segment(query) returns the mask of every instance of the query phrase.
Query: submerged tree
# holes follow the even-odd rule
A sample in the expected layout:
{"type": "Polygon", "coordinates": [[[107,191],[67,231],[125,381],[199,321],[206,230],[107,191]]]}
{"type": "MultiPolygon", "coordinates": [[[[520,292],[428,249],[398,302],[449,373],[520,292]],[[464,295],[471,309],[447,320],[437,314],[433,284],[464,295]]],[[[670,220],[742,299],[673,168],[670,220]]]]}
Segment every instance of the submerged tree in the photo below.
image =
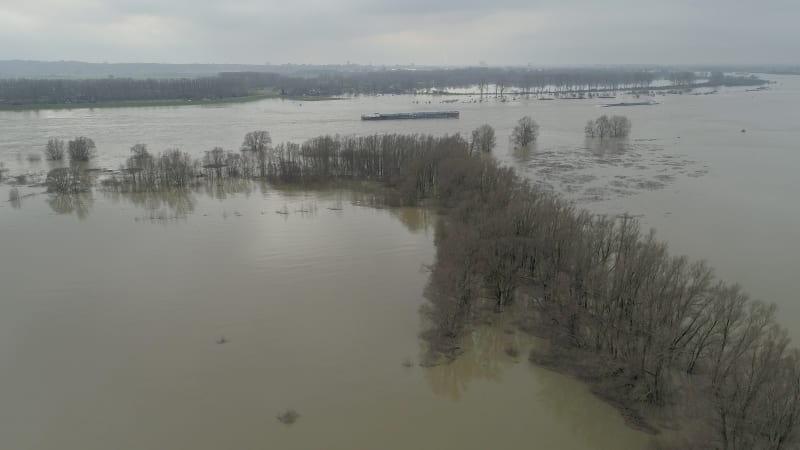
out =
{"type": "Polygon", "coordinates": [[[629,135],[631,128],[631,122],[627,117],[617,115],[610,117],[603,115],[593,121],[588,121],[584,129],[586,137],[593,138],[597,137],[602,138],[623,138],[629,135]]]}
{"type": "Polygon", "coordinates": [[[272,140],[269,132],[261,130],[263,131],[257,131],[249,132],[245,135],[244,140],[241,146],[241,151],[244,153],[248,153],[255,158],[258,166],[259,176],[263,178],[267,176],[267,166],[268,154],[272,140]]]}
{"type": "Polygon", "coordinates": [[[70,194],[85,192],[89,191],[91,187],[91,181],[85,172],[76,167],[63,167],[53,169],[48,172],[45,183],[47,187],[47,191],[51,193],[70,194]]]}
{"type": "Polygon", "coordinates": [[[496,144],[495,130],[489,124],[485,124],[472,131],[472,138],[470,144],[470,151],[473,153],[488,153],[492,151],[496,144]]]}
{"type": "Polygon", "coordinates": [[[511,138],[513,143],[520,148],[525,147],[536,141],[539,133],[539,125],[529,116],[523,116],[517,123],[517,124],[513,130],[511,138]]]}
{"type": "Polygon", "coordinates": [[[56,138],[50,138],[47,143],[45,147],[45,156],[47,160],[54,161],[59,161],[63,159],[65,152],[65,148],[64,141],[60,139],[56,138]]]}
{"type": "Polygon", "coordinates": [[[127,166],[124,170],[131,175],[135,184],[144,185],[149,185],[153,183],[154,171],[154,164],[153,157],[149,152],[145,144],[138,143],[130,148],[131,155],[128,159],[127,166]]]}
{"type": "Polygon", "coordinates": [[[87,137],[80,136],[68,142],[68,151],[71,162],[86,162],[93,158],[96,154],[96,146],[93,140],[87,137]]]}

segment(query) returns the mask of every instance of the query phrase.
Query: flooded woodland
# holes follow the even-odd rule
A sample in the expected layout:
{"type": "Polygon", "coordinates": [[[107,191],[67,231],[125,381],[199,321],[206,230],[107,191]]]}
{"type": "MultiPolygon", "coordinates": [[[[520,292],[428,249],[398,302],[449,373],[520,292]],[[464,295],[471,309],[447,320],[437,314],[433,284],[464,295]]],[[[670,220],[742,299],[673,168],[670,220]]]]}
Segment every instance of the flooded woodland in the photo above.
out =
{"type": "MultiPolygon", "coordinates": [[[[529,355],[542,364],[550,344],[596,349],[596,353],[639,359],[645,375],[674,364],[691,373],[701,355],[720,355],[703,368],[716,377],[744,354],[768,360],[761,349],[782,347],[781,332],[758,334],[758,344],[729,351],[718,339],[666,342],[673,336],[638,342],[639,330],[602,331],[596,316],[612,310],[583,298],[580,309],[543,307],[542,297],[559,306],[581,282],[598,292],[618,285],[591,271],[607,263],[579,252],[584,234],[565,234],[531,243],[531,252],[519,255],[499,245],[517,264],[469,269],[472,235],[506,237],[506,226],[545,223],[519,218],[542,209],[506,209],[503,198],[477,201],[443,187],[472,185],[439,178],[435,168],[461,158],[459,143],[447,138],[404,148],[435,149],[442,157],[413,168],[417,182],[410,188],[402,170],[356,173],[353,166],[314,165],[321,172],[366,179],[363,183],[292,183],[282,168],[268,181],[206,175],[201,183],[152,191],[131,186],[132,172],[119,172],[135,143],[146,143],[154,154],[176,148],[199,160],[215,146],[237,152],[245,132],[268,129],[275,143],[299,144],[317,136],[462,135],[485,123],[496,128],[498,144],[487,161],[465,163],[456,171],[467,180],[491,173],[497,184],[475,192],[505,192],[505,167],[513,167],[533,205],[548,204],[553,215],[588,232],[625,238],[628,221],[640,222],[643,259],[627,261],[632,267],[661,259],[661,246],[647,240],[647,227],[654,226],[673,254],[706,261],[718,279],[778,306],[777,321],[797,343],[800,313],[793,284],[800,241],[800,210],[795,205],[800,78],[775,76],[771,90],[725,89],[715,95],[658,97],[659,105],[613,109],[628,116],[634,126],[627,140],[585,139],[582,125],[608,111],[599,100],[460,99],[461,120],[361,123],[360,113],[442,108],[437,96],[379,96],[320,102],[268,100],[245,104],[166,108],[0,112],[0,157],[5,169],[1,192],[0,369],[3,378],[0,434],[8,448],[64,449],[139,448],[483,448],[646,449],[654,437],[569,374],[529,363],[529,355]],[[68,195],[48,194],[40,183],[58,163],[32,158],[51,137],[91,136],[98,155],[86,166],[95,180],[92,189],[68,195]],[[507,143],[515,121],[527,114],[542,126],[538,141],[520,150],[507,143]],[[451,303],[456,294],[488,285],[496,286],[484,304],[451,303]],[[547,242],[571,243],[564,254],[594,266],[556,260],[547,242]],[[374,187],[377,180],[419,193],[412,201],[374,187]],[[545,327],[518,310],[527,305],[559,325],[545,327]],[[532,285],[508,281],[501,275],[525,273],[532,285]],[[493,212],[494,221],[476,221],[472,209],[493,212]],[[290,409],[299,414],[291,424],[276,418],[290,409]],[[440,210],[425,201],[435,197],[448,204],[440,210]]],[[[686,281],[680,289],[663,280],[671,290],[714,292],[687,302],[699,325],[684,331],[716,337],[717,297],[738,298],[738,292],[706,286],[704,268],[664,259],[686,281]]],[[[635,394],[656,404],[665,402],[667,381],[656,376],[635,382],[648,388],[635,394]]],[[[743,335],[755,336],[754,322],[772,330],[766,307],[741,314],[743,335]]],[[[638,312],[634,303],[620,308],[617,317],[661,317],[658,308],[638,312]]],[[[733,426],[722,434],[746,447],[751,431],[733,426]]],[[[540,231],[520,228],[514,234],[536,239],[540,231]]],[[[725,403],[737,415],[742,402],[725,403]]],[[[643,282],[654,299],[658,289],[643,282]]]]}

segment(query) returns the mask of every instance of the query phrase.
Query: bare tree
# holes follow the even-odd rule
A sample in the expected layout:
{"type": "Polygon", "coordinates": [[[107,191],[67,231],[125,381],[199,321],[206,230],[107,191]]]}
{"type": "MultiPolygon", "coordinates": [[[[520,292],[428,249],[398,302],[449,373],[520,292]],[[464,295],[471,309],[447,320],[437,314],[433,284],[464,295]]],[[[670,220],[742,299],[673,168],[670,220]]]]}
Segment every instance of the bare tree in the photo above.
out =
{"type": "Polygon", "coordinates": [[[513,130],[511,139],[514,144],[520,148],[525,147],[536,141],[539,131],[539,125],[529,116],[523,116],[518,122],[513,130]]]}
{"type": "Polygon", "coordinates": [[[588,121],[584,129],[586,137],[592,138],[596,137],[603,138],[623,138],[629,135],[631,128],[631,121],[626,117],[617,115],[610,117],[603,115],[593,121],[588,121]]]}
{"type": "Polygon", "coordinates": [[[65,148],[64,141],[60,139],[56,138],[50,138],[47,143],[45,147],[45,156],[47,160],[55,161],[59,161],[63,159],[65,152],[65,148]]]}
{"type": "Polygon", "coordinates": [[[247,133],[241,146],[241,151],[244,152],[249,153],[256,159],[259,170],[259,176],[263,178],[267,176],[267,160],[270,147],[272,140],[269,132],[261,130],[263,131],[255,131],[247,133]]]}
{"type": "Polygon", "coordinates": [[[495,130],[489,124],[485,124],[472,131],[472,139],[470,143],[470,152],[482,152],[487,153],[492,151],[496,144],[495,130]]]}
{"type": "Polygon", "coordinates": [[[96,147],[94,141],[88,137],[80,136],[68,142],[68,151],[71,162],[83,162],[88,161],[96,155],[96,147]]]}
{"type": "Polygon", "coordinates": [[[596,136],[595,126],[595,122],[593,120],[589,120],[585,126],[584,130],[586,138],[587,137],[592,138],[596,136]]]}

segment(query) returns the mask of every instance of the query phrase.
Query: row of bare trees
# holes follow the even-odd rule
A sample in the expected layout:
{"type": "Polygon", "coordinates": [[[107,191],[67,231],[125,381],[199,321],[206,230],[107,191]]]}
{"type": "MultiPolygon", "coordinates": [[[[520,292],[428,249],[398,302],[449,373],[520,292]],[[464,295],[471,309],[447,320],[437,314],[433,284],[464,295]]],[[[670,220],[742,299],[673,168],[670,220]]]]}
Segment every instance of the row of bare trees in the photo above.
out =
{"type": "MultiPolygon", "coordinates": [[[[273,146],[268,131],[254,131],[246,135],[238,152],[225,150],[219,146],[207,151],[201,159],[195,159],[180,150],[171,150],[158,154],[151,154],[143,143],[131,147],[131,155],[121,169],[121,177],[110,180],[107,184],[134,190],[153,191],[187,186],[203,179],[212,180],[235,178],[259,178],[281,183],[303,183],[339,179],[373,180],[390,182],[398,178],[407,165],[423,165],[428,154],[439,154],[433,150],[453,147],[468,148],[469,143],[459,136],[436,137],[424,135],[406,135],[394,134],[363,136],[323,136],[311,139],[302,144],[284,143],[273,146]]],[[[421,175],[413,184],[427,193],[425,186],[431,187],[435,184],[421,175]]]]}

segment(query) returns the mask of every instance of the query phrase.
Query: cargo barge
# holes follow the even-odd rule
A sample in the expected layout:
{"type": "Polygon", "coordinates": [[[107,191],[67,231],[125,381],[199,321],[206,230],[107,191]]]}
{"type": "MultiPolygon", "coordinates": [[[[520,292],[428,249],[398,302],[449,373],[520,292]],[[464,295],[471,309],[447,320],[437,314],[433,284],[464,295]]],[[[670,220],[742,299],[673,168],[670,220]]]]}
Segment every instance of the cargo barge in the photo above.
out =
{"type": "Polygon", "coordinates": [[[361,115],[361,120],[391,120],[414,119],[428,119],[451,118],[459,118],[461,112],[457,111],[440,111],[436,112],[422,112],[400,113],[393,113],[385,114],[381,113],[365,114],[361,115]]]}
{"type": "Polygon", "coordinates": [[[619,107],[640,106],[648,106],[657,105],[658,103],[654,101],[647,101],[645,102],[627,102],[617,103],[602,105],[604,107],[619,107]]]}

